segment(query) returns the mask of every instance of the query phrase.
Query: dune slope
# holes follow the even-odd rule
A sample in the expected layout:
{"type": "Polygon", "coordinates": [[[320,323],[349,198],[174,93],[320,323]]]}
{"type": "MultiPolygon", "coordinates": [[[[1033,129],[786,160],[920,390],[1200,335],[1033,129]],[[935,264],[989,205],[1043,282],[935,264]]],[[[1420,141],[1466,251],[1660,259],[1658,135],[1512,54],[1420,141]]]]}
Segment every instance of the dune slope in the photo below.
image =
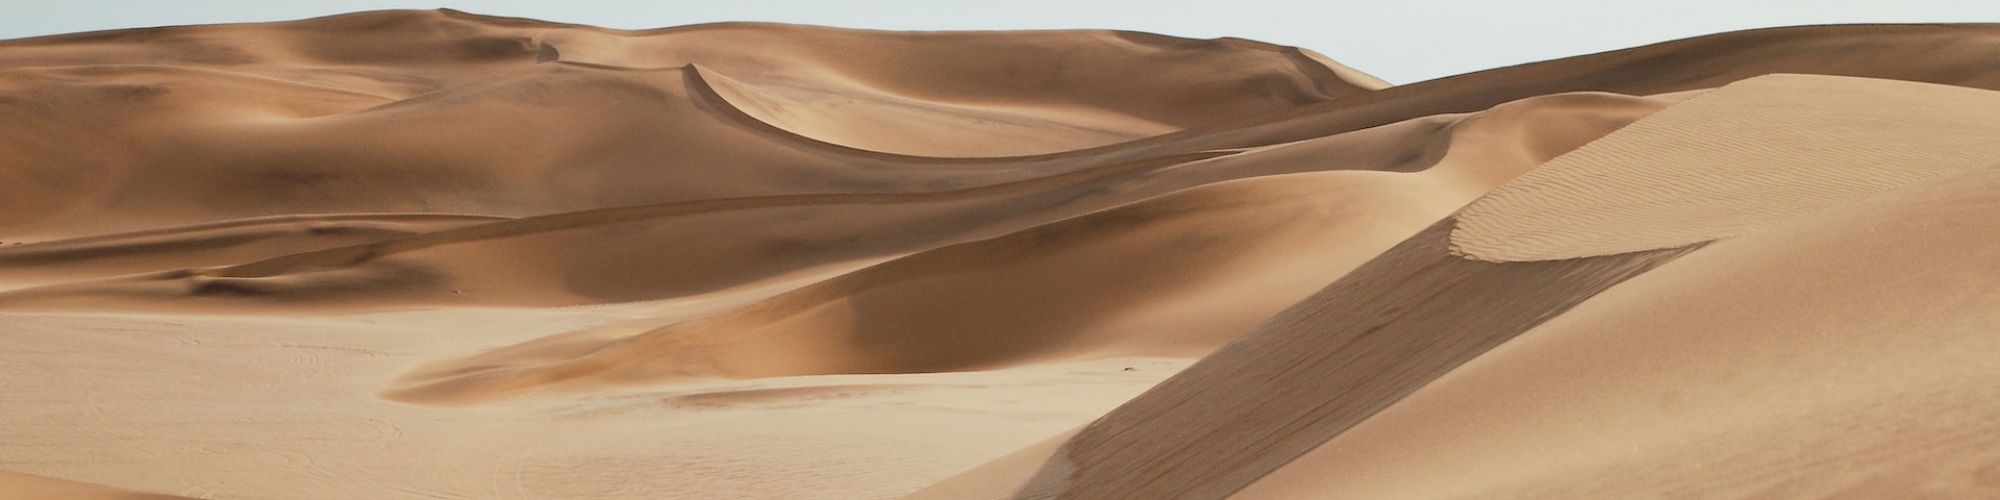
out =
{"type": "MultiPolygon", "coordinates": [[[[1784,338],[1742,338],[1766,328],[1687,319],[1704,313],[1654,315],[1648,293],[1662,293],[1659,300],[1742,295],[1734,290],[1657,289],[1648,270],[1688,253],[1705,257],[1707,242],[1803,224],[1850,239],[1877,236],[1876,226],[1814,223],[1919,202],[1978,210],[1985,202],[1950,203],[1928,193],[1990,178],[1994,149],[1976,116],[1996,110],[1993,92],[1884,80],[1774,74],[1722,87],[1637,121],[1501,186],[1439,223],[1058,444],[1044,445],[918,493],[920,498],[1142,498],[1170,495],[1192,498],[1295,498],[1620,496],[1672,492],[1822,491],[1828,487],[1786,481],[1848,467],[1918,467],[1928,463],[1977,466],[1992,458],[1971,447],[1932,448],[1896,457],[1860,456],[1865,448],[1905,439],[1928,443],[1983,432],[1989,394],[1978,386],[1990,366],[1964,351],[1929,351],[1930,363],[1904,366],[1894,377],[1843,392],[1817,381],[1801,385],[1830,391],[1818,398],[1801,395],[1679,413],[1693,423],[1648,414],[1596,412],[1596,421],[1552,433],[1644,437],[1660,440],[1620,449],[1591,437],[1570,441],[1578,453],[1527,452],[1550,443],[1523,444],[1534,431],[1493,429],[1483,413],[1449,407],[1459,422],[1491,432],[1456,445],[1413,430],[1392,436],[1373,429],[1399,422],[1401,399],[1425,392],[1470,395],[1450,386],[1461,364],[1509,369],[1483,352],[1521,334],[1528,345],[1550,345],[1534,333],[1579,318],[1565,309],[1592,307],[1600,290],[1655,325],[1705,324],[1712,329],[1647,340],[1719,354],[1703,336],[1737,335],[1730,343],[1788,347],[1784,338]],[[1929,420],[1911,413],[1910,428],[1870,432],[1851,429],[1852,420],[1830,419],[1783,431],[1787,435],[1816,435],[1814,452],[1764,453],[1722,437],[1779,433],[1760,415],[1903,401],[1940,411],[1929,420]],[[1656,468],[1675,459],[1764,469],[1682,490],[1656,468]],[[1635,478],[1636,484],[1590,479],[1535,483],[1591,463],[1630,464],[1599,472],[1635,478]],[[1413,461],[1442,470],[1510,471],[1443,482],[1422,473],[1385,471],[1413,461]],[[1666,444],[1689,451],[1670,460],[1648,447],[1666,444]],[[1923,390],[1897,383],[1917,380],[1952,380],[1923,390]],[[1494,441],[1522,447],[1508,454],[1479,446],[1494,441]],[[1722,457],[1694,458],[1696,450],[1718,451],[1722,457]],[[1412,454],[1418,448],[1452,453],[1412,454]]],[[[1661,361],[1619,364],[1590,360],[1596,368],[1626,371],[1676,395],[1730,390],[1727,382],[1687,389],[1653,371],[1627,370],[1661,361]]],[[[1500,394],[1547,394],[1505,376],[1460,383],[1509,386],[1480,394],[1484,404],[1521,411],[1500,394]]],[[[1571,391],[1550,409],[1630,404],[1628,393],[1571,391]]],[[[1990,353],[1990,343],[1950,336],[1976,315],[1946,316],[1936,331],[1957,349],[1990,353]]],[[[1864,476],[1848,483],[1858,491],[1908,493],[1925,487],[1915,482],[1864,476]]],[[[1733,380],[1756,361],[1723,356],[1700,365],[1726,364],[1733,380]]],[[[1817,370],[1864,369],[1859,363],[1825,354],[1817,370]]],[[[1697,273],[1713,287],[1754,271],[1697,273]]],[[[1946,474],[1943,487],[1975,491],[1985,486],[1946,474]]],[[[1948,237],[1916,251],[1959,253],[1948,237]]],[[[1927,301],[1928,293],[1896,293],[1883,299],[1927,301]]],[[[1772,373],[1756,381],[1795,380],[1792,373],[1772,373]]],[[[1538,371],[1547,360],[1514,358],[1538,371]]],[[[1596,330],[1622,331],[1605,319],[1596,330]]],[[[1936,236],[1893,240],[1936,242],[1936,236]]]]}
{"type": "Polygon", "coordinates": [[[1234,38],[1200,40],[1125,31],[901,32],[758,23],[619,30],[440,10],[366,12],[287,22],[147,28],[0,41],[0,388],[0,497],[150,498],[132,490],[201,498],[1081,498],[1995,497],[1996,344],[1990,325],[2000,25],[1806,26],[1719,34],[1393,86],[1314,51],[1234,38]]]}
{"type": "Polygon", "coordinates": [[[1247,336],[1092,423],[1067,442],[1012,498],[1221,498],[1229,495],[1470,359],[1609,287],[1684,253],[1688,249],[1671,249],[1620,256],[1508,265],[1481,263],[1452,256],[1446,247],[1450,222],[1441,222],[1283,313],[1247,336]]]}
{"type": "MultiPolygon", "coordinates": [[[[570,305],[680,297],[855,269],[882,259],[972,240],[990,238],[1190,188],[1238,179],[1312,172],[1373,171],[1405,174],[1425,187],[1393,188],[1436,201],[1418,218],[1380,217],[1368,224],[1396,224],[1407,233],[1524,170],[1670,104],[1672,100],[1590,93],[1538,97],[1471,114],[1421,118],[1359,133],[1243,150],[1167,156],[993,186],[933,193],[764,197],[625,207],[504,220],[361,244],[288,254],[231,265],[199,267],[205,260],[160,261],[149,269],[137,269],[138,260],[123,259],[130,271],[152,273],[98,280],[82,274],[39,280],[43,288],[0,294],[0,303],[55,307],[192,310],[375,309],[429,305],[570,305]]],[[[61,241],[0,248],[0,277],[29,281],[30,272],[51,273],[93,263],[61,241]],[[32,267],[6,267],[6,254],[38,255],[32,267]]],[[[147,252],[160,260],[171,254],[147,252]]],[[[1254,199],[1252,190],[1235,196],[1254,199]]]]}
{"type": "Polygon", "coordinates": [[[985,240],[928,250],[803,287],[738,310],[625,338],[594,337],[590,342],[534,342],[423,368],[390,393],[411,401],[457,401],[544,390],[707,378],[852,373],[896,373],[974,369],[1033,361],[1109,355],[1199,355],[1220,346],[1503,179],[1667,105],[1664,101],[1597,94],[1574,94],[1527,100],[1472,115],[1408,122],[1350,138],[1292,145],[1193,162],[1156,175],[1153,185],[1191,176],[1216,180],[1249,168],[1265,176],[1206,185],[985,240]],[[1273,175],[1272,164],[1337,147],[1354,153],[1344,170],[1273,175]],[[1388,138],[1414,133],[1426,141],[1370,158],[1366,150],[1388,138]]]}
{"type": "Polygon", "coordinates": [[[1992,333],[1995,290],[1983,264],[1994,255],[1988,240],[1997,170],[1990,166],[1907,186],[1715,243],[1607,291],[1442,378],[1244,490],[1237,498],[1516,498],[1649,496],[1839,498],[1983,498],[2000,492],[1994,441],[1999,344],[1992,333]],[[1454,470],[1455,481],[1435,481],[1436,470],[1454,470]]]}
{"type": "Polygon", "coordinates": [[[1476,259],[1494,261],[1549,260],[1667,248],[1754,232],[1772,224],[1910,184],[2000,163],[2000,149],[1990,141],[2000,130],[1991,113],[2000,109],[2000,93],[1948,86],[1868,79],[1834,79],[1822,76],[1771,75],[1735,83],[1684,102],[1547,163],[1466,207],[1451,237],[1455,252],[1476,259]],[[1602,174],[1609,164],[1620,169],[1617,175],[1602,174]]]}
{"type": "Polygon", "coordinates": [[[91,500],[186,500],[186,497],[135,492],[89,484],[5,471],[0,471],[0,499],[9,500],[35,500],[54,499],[91,500]]]}

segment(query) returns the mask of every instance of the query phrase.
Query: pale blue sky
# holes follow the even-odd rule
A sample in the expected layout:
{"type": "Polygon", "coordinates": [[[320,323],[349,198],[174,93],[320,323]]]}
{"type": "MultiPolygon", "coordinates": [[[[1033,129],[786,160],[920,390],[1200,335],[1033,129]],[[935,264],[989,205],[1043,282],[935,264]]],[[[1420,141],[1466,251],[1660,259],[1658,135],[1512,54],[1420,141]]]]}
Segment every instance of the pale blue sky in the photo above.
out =
{"type": "Polygon", "coordinates": [[[296,19],[358,10],[449,7],[473,12],[628,28],[645,28],[730,20],[769,21],[887,29],[937,29],[1117,28],[1201,38],[1235,36],[1309,48],[1398,84],[1506,65],[1619,48],[1719,31],[1783,25],[1864,22],[2000,22],[2000,0],[1678,0],[1627,2],[1619,0],[1315,1],[1206,0],[1193,1],[899,0],[810,1],[806,0],[416,0],[73,0],[7,0],[0,13],[0,39],[125,27],[296,19]]]}

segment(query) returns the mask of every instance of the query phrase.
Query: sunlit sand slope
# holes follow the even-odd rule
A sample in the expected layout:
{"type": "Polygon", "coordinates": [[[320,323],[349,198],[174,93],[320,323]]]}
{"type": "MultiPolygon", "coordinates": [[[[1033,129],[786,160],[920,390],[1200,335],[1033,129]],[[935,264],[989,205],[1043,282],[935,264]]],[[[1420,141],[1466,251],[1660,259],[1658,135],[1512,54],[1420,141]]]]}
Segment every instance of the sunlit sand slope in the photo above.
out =
{"type": "Polygon", "coordinates": [[[0,498],[303,498],[1014,498],[2000,497],[1993,253],[2000,76],[2000,25],[1803,26],[1718,34],[1393,86],[1311,50],[1232,38],[1202,40],[1108,30],[902,32],[759,23],[620,30],[438,10],[365,12],[287,22],[147,28],[0,41],[0,471],[0,498]]]}
{"type": "Polygon", "coordinates": [[[1779,74],[1725,86],[1637,121],[1507,183],[1200,362],[1066,438],[1031,448],[918,493],[919,498],[1207,498],[1560,497],[1973,494],[2000,489],[1983,471],[2000,461],[1989,449],[1997,407],[1988,388],[2000,342],[1980,332],[1986,277],[1962,271],[1989,252],[1977,247],[1983,222],[1957,219],[1987,210],[1997,148],[1982,117],[2000,109],[1994,92],[1883,80],[1779,74]]]}

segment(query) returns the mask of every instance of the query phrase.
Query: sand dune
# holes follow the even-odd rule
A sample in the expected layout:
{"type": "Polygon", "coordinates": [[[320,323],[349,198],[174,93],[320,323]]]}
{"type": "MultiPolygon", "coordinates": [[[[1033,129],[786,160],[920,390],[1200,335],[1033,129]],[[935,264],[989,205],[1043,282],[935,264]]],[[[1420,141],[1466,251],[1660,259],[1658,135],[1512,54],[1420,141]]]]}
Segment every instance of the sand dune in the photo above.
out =
{"type": "Polygon", "coordinates": [[[1372,89],[1292,51],[1253,42],[1197,41],[1112,32],[905,34],[772,25],[714,25],[640,32],[553,25],[456,13],[391,11],[265,25],[174,27],[0,42],[10,112],[48,119],[11,122],[5,154],[44,160],[10,167],[3,179],[50,195],[12,200],[0,236],[46,238],[238,217],[368,211],[516,216],[628,205],[756,195],[899,191],[1003,181],[1048,173],[1048,169],[928,169],[916,176],[908,158],[823,145],[863,129],[875,137],[849,146],[952,156],[1053,152],[1126,140],[1372,89]],[[750,92],[790,103],[854,102],[818,113],[786,105],[797,117],[772,122],[805,135],[774,135],[732,120],[750,92]],[[709,80],[729,80],[736,101],[707,99],[709,80]],[[116,148],[48,148],[81,134],[116,148]],[[1166,77],[1139,86],[1117,75],[1140,72],[1166,77]],[[1040,57],[1095,69],[1079,73],[1035,62],[1040,57]],[[920,64],[924,72],[901,71],[895,64],[920,64]],[[77,175],[75,165],[93,165],[94,175],[77,175]],[[871,53],[870,59],[831,55],[871,53]]]}
{"type": "Polygon", "coordinates": [[[897,32],[754,23],[619,30],[439,10],[367,12],[290,22],[150,28],[0,41],[0,388],[0,498],[1335,498],[1984,497],[2000,495],[1992,273],[2000,28],[1990,25],[1814,26],[1727,33],[1393,86],[1314,51],[1233,38],[1198,40],[1123,31],[897,32]]]}
{"type": "Polygon", "coordinates": [[[229,221],[159,229],[0,247],[0,279],[28,283],[82,279],[206,265],[225,265],[323,249],[371,243],[496,220],[492,217],[435,215],[328,215],[324,216],[287,216],[229,221]]]}
{"type": "MultiPolygon", "coordinates": [[[[414,304],[497,305],[570,305],[680,297],[853,269],[882,259],[959,242],[993,237],[1196,186],[1235,179],[1320,171],[1376,171],[1413,173],[1430,187],[1410,192],[1437,200],[1422,218],[1400,220],[1389,217],[1371,224],[1399,224],[1405,234],[1539,163],[1668,105],[1669,100],[1589,93],[1537,97],[1472,114],[1422,118],[1354,134],[1249,149],[1159,157],[1018,182],[962,190],[895,195],[831,195],[749,198],[627,207],[520,218],[352,246],[342,246],[211,268],[158,265],[152,274],[92,282],[71,282],[0,295],[0,305],[137,309],[278,309],[295,307],[357,309],[406,308],[414,304]],[[538,272],[490,273],[492,267],[538,272]]],[[[50,243],[15,248],[40,255],[72,255],[66,246],[50,243]]],[[[64,269],[48,260],[42,269],[64,269]]],[[[1365,255],[1392,243],[1378,242],[1365,255]]]]}
{"type": "Polygon", "coordinates": [[[1617,256],[1507,265],[1482,263],[1453,256],[1447,248],[1451,223],[1447,220],[1416,236],[1264,324],[1259,329],[1092,423],[1060,446],[1025,482],[973,474],[966,485],[946,484],[917,496],[968,498],[1219,498],[1229,496],[1317,445],[1359,423],[1442,374],[1608,288],[1688,251],[1681,248],[1617,256]]]}
{"type": "Polygon", "coordinates": [[[542,345],[496,351],[420,371],[417,386],[396,390],[394,398],[409,400],[482,398],[522,390],[683,379],[860,373],[913,373],[1002,367],[1025,362],[1111,355],[1194,356],[1228,341],[1324,283],[1322,276],[1340,273],[1407,235],[1405,229],[1451,209],[1451,200],[1425,197],[1425,185],[1387,173],[1330,172],[1260,178],[1194,189],[997,238],[932,250],[810,285],[734,311],[597,345],[563,347],[576,353],[551,360],[542,345]],[[1302,255],[1302,247],[1326,250],[1302,255]]]}
{"type": "Polygon", "coordinates": [[[538,342],[427,367],[391,393],[402,399],[426,401],[475,399],[568,386],[618,385],[692,378],[964,370],[1031,361],[1112,355],[1200,355],[1235,338],[1271,315],[1506,178],[1666,104],[1658,100],[1579,93],[1534,99],[1467,116],[1419,120],[1376,130],[1351,140],[1293,144],[1179,165],[1180,171],[1156,173],[1156,184],[1191,175],[1206,180],[1241,168],[1267,175],[1190,189],[1002,236],[922,252],[798,289],[737,311],[617,340],[551,344],[538,342]],[[1374,158],[1355,154],[1344,170],[1273,175],[1269,165],[1333,149],[1361,154],[1384,135],[1432,134],[1432,138],[1374,158]]]}
{"type": "MultiPolygon", "coordinates": [[[[1888,468],[1916,468],[1934,464],[1986,466],[1995,458],[1984,446],[1915,449],[1891,458],[1864,456],[1893,442],[1941,442],[1984,432],[1988,426],[1965,415],[1983,414],[1982,381],[1994,367],[1961,355],[1932,358],[1942,363],[1867,386],[1868,395],[1820,379],[1784,390],[1828,390],[1817,400],[1800,392],[1678,416],[1618,412],[1616,420],[1567,428],[1534,420],[1507,432],[1473,411],[1488,434],[1459,441],[1436,440],[1426,430],[1372,435],[1366,426],[1397,421],[1399,401],[1422,391],[1446,392],[1460,364],[1502,362],[1481,354],[1517,335],[1530,336],[1508,347],[1548,342],[1531,331],[1590,315],[1564,312],[1603,303],[1593,298],[1600,290],[1625,293],[1608,299],[1631,308],[1618,322],[1588,331],[1617,331],[1623,338],[1633,318],[1679,327],[1702,322],[1709,329],[1648,338],[1646,342],[1689,346],[1712,357],[1678,359],[1764,385],[1800,375],[1742,376],[1755,362],[1735,353],[1763,349],[1779,356],[1809,355],[1791,351],[1801,340],[1768,336],[1744,337],[1765,328],[1690,320],[1716,311],[1660,315],[1657,301],[1703,296],[1697,303],[1720,304],[1714,297],[1750,272],[1697,272],[1713,289],[1645,289],[1650,280],[1675,280],[1645,272],[1666,263],[1661,273],[1677,273],[1671,261],[1713,240],[1744,236],[1750,242],[1766,228],[1841,216],[1842,209],[1872,214],[1928,192],[1986,178],[1994,151],[1970,116],[1992,110],[2000,93],[1871,79],[1782,74],[1731,84],[1648,116],[1510,181],[1205,359],[1058,443],[1049,443],[933,487],[918,498],[1604,497],[1699,492],[1703,495],[1790,493],[1908,494],[1936,487],[1977,492],[1980,479],[1934,474],[1932,480],[1891,479],[1888,468]],[[1813,417],[1813,423],[1780,432],[1729,411],[1799,416],[1804,408],[1909,401],[1941,412],[1913,419],[1906,429],[1858,430],[1854,419],[1813,417]],[[1663,464],[1697,468],[1701,462],[1756,469],[1684,489],[1656,468],[1663,464]],[[1814,453],[1764,453],[1725,436],[1784,434],[1817,443],[1814,453]],[[1614,449],[1601,434],[1613,428],[1621,438],[1652,430],[1649,443],[1687,450],[1667,458],[1643,444],[1614,449]],[[1429,476],[1439,471],[1521,466],[1505,474],[1442,482],[1429,476]],[[1617,463],[1585,477],[1618,474],[1632,480],[1536,481],[1576,473],[1562,468],[1617,463]],[[1564,442],[1597,453],[1551,451],[1540,429],[1594,436],[1564,442]],[[1795,483],[1834,470],[1869,468],[1844,486],[1795,483]],[[1465,456],[1493,440],[1520,448],[1465,456]],[[1428,472],[1384,470],[1404,461],[1426,462],[1428,472]],[[1921,388],[1895,381],[1958,379],[1921,388]],[[1688,341],[1729,331],[1732,341],[1688,341]],[[1465,463],[1430,461],[1452,455],[1465,463]]],[[[1686,381],[1567,350],[1543,354],[1649,380],[1656,391],[1671,391],[1671,406],[1683,406],[1686,392],[1721,390],[1730,382],[1684,388],[1686,381]]],[[[1533,406],[1495,396],[1544,394],[1519,375],[1483,379],[1510,388],[1458,394],[1515,412],[1533,406]]],[[[1976,315],[1945,316],[1935,331],[1955,348],[1990,351],[1990,342],[1951,336],[1976,315]]],[[[1571,408],[1641,399],[1619,391],[1569,394],[1548,407],[1571,408]]],[[[1821,226],[1822,237],[1877,237],[1868,225],[1821,226]]],[[[1860,367],[1826,354],[1818,370],[1860,367]]],[[[1932,252],[1961,253],[1950,242],[1917,246],[1932,252]]],[[[1563,380],[1598,380],[1559,370],[1546,376],[1563,380]]],[[[1547,368],[1547,359],[1520,359],[1530,371],[1547,368]]],[[[1465,406],[1435,407],[1446,414],[1467,414],[1465,406]]],[[[1793,300],[1830,293],[1790,291],[1793,300]]],[[[1851,342],[1827,341],[1856,356],[1851,342]]],[[[1927,293],[1893,294],[1923,302],[1927,293]]]]}
{"type": "Polygon", "coordinates": [[[1343,132],[1433,114],[1474,111],[1521,98],[1565,92],[1597,91],[1636,95],[1656,95],[1717,87],[1740,80],[1775,73],[1853,76],[1937,83],[1983,89],[2000,89],[2000,76],[1992,62],[2000,50],[1991,41],[2000,38],[2000,24],[1962,24],[1958,25],[1847,25],[1774,28],[1717,34],[1609,52],[1536,62],[1419,82],[1232,123],[1218,123],[1209,127],[1239,129],[1218,138],[1235,139],[1250,136],[1289,139],[1296,134],[1322,135],[1343,132]],[[1291,129],[1291,133],[1273,133],[1274,128],[1291,129]],[[1907,57],[1912,51],[1921,51],[1924,57],[1907,57]]]}
{"type": "Polygon", "coordinates": [[[185,500],[185,497],[134,492],[88,484],[4,471],[0,471],[0,499],[17,500],[65,499],[88,500],[185,500]]]}
{"type": "Polygon", "coordinates": [[[1983,498],[1995,493],[1995,376],[1992,304],[1999,299],[1983,270],[1993,251],[1988,243],[1995,171],[1984,168],[1905,187],[1718,242],[1612,289],[1460,368],[1253,485],[1238,498],[1289,498],[1339,487],[1337,497],[1514,498],[1655,496],[1837,498],[1983,498]],[[1438,469],[1454,470],[1459,480],[1441,483],[1429,477],[1438,469]]]}
{"type": "Polygon", "coordinates": [[[1667,248],[1751,233],[1773,224],[1919,182],[2000,163],[2000,149],[1991,140],[2000,130],[1991,118],[2000,108],[2000,93],[1956,87],[1879,80],[1773,75],[1738,82],[1672,107],[1545,164],[1466,207],[1451,237],[1455,253],[1478,259],[1496,261],[1550,260],[1667,248]]]}

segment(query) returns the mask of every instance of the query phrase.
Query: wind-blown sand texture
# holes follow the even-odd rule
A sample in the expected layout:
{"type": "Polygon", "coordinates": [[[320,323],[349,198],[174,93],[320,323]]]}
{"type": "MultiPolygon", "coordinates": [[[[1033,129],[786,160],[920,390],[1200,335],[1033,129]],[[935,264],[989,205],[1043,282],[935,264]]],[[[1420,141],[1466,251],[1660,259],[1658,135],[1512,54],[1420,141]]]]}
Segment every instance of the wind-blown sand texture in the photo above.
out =
{"type": "Polygon", "coordinates": [[[1,498],[358,498],[1315,498],[2000,497],[2000,315],[1992,193],[2000,187],[2000,26],[1818,26],[1729,33],[1393,86],[1311,51],[1237,39],[1196,40],[1118,31],[890,32],[743,23],[626,31],[443,11],[368,12],[283,23],[152,28],[0,41],[0,470],[1,498]]]}
{"type": "Polygon", "coordinates": [[[1860,79],[1832,82],[1826,77],[1771,75],[1738,82],[1683,102],[1546,163],[1465,207],[1450,237],[1454,251],[1469,258],[1505,262],[1562,259],[1669,248],[1749,233],[1803,215],[1925,180],[2000,163],[2000,122],[1991,119],[2000,106],[2000,93],[1963,88],[1860,79]]]}

